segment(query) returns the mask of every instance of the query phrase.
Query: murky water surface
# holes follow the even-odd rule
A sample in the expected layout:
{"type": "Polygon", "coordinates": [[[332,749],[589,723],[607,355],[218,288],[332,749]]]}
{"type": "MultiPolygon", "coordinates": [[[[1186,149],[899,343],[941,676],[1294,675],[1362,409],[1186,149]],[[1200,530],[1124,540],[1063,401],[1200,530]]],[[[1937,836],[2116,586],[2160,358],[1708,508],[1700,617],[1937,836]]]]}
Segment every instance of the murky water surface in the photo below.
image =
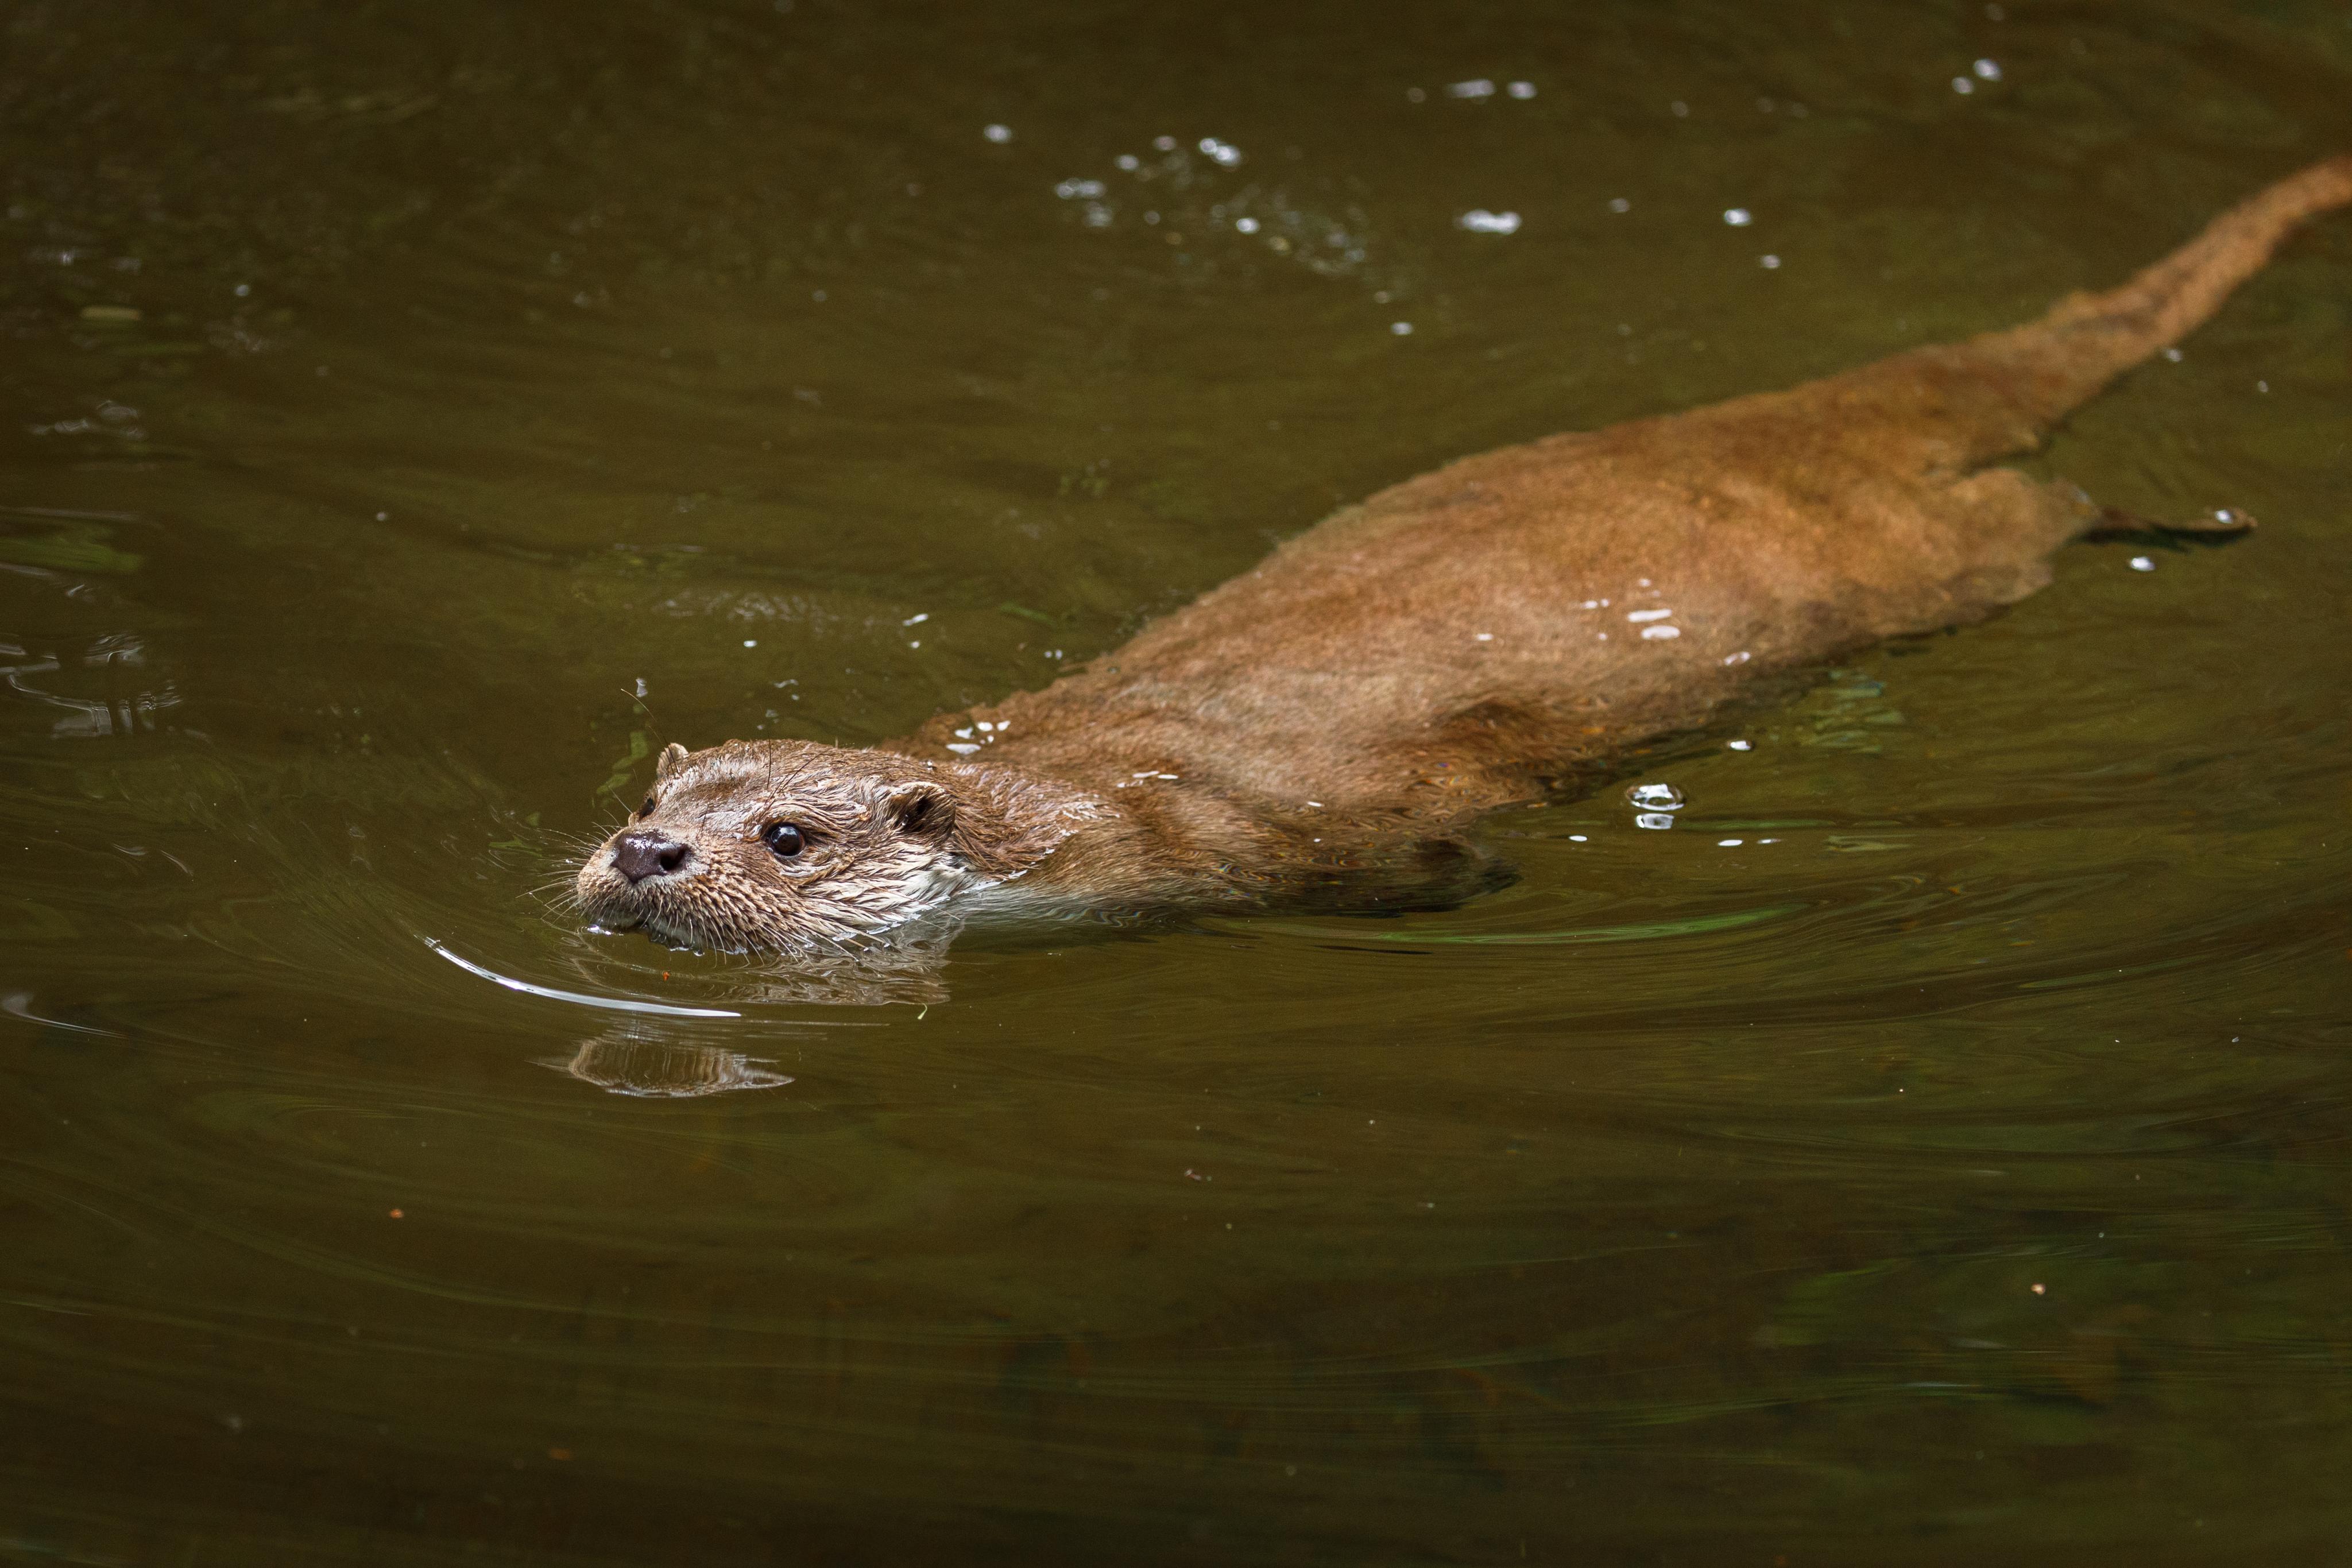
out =
{"type": "Polygon", "coordinates": [[[0,754],[6,770],[0,972],[0,1558],[46,1563],[1644,1562],[2326,1561],[2352,1533],[2352,904],[2345,605],[2352,590],[2352,222],[2318,225],[2202,333],[2076,419],[2046,465],[2148,516],[2245,506],[2263,530],[2231,548],[2078,547],[2049,591],[1989,627],[1868,654],[1595,796],[1488,822],[1517,883],[1450,914],[1218,920],[1201,928],[959,948],[929,1007],[794,1002],[772,968],[580,933],[539,893],[644,784],[658,745],[761,734],[866,742],[1101,652],[1341,503],[1465,452],[1783,383],[1927,340],[2005,323],[2152,258],[2230,200],[2352,139],[2352,11],[2336,0],[1984,5],[866,7],[824,1],[388,6],[25,2],[7,13],[0,241],[0,754]],[[1669,783],[1685,802],[1645,830],[1622,783],[1669,783]]]}

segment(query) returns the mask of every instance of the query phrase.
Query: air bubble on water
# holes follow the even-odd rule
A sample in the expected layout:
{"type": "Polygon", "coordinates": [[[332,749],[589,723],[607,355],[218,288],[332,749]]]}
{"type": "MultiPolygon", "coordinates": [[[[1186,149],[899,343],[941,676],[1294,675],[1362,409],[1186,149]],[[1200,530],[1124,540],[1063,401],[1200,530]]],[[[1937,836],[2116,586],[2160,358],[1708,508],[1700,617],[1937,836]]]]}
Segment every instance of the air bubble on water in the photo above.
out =
{"type": "Polygon", "coordinates": [[[1641,635],[1644,640],[1671,640],[1678,638],[1682,633],[1680,628],[1671,625],[1654,625],[1643,628],[1641,635]]]}
{"type": "Polygon", "coordinates": [[[1244,161],[1244,155],[1239,149],[1214,137],[1204,137],[1197,144],[1198,150],[1223,167],[1234,167],[1244,161]]]}
{"type": "Polygon", "coordinates": [[[1525,100],[1533,99],[1537,94],[1537,89],[1531,82],[1520,80],[1511,82],[1507,89],[1509,96],[1515,99],[1525,100]]]}
{"type": "Polygon", "coordinates": [[[1412,335],[1414,328],[1410,321],[1401,321],[1391,322],[1391,330],[1392,334],[1400,337],[1412,335]]]}
{"type": "Polygon", "coordinates": [[[1722,220],[1728,225],[1735,227],[1745,227],[1752,224],[1753,216],[1749,210],[1738,206],[1725,210],[1722,220]]]}
{"type": "Polygon", "coordinates": [[[1000,123],[995,123],[983,127],[982,135],[988,141],[997,144],[1008,143],[1014,135],[1009,127],[1000,123]]]}
{"type": "Polygon", "coordinates": [[[1744,840],[1738,838],[1728,838],[1718,841],[1717,847],[1738,847],[1744,843],[1744,840]]]}
{"type": "Polygon", "coordinates": [[[1612,199],[1607,204],[1611,212],[1622,214],[1630,211],[1631,204],[1627,198],[1617,197],[1612,199]]]}
{"type": "Polygon", "coordinates": [[[1106,188],[1102,181],[1082,178],[1070,178],[1058,183],[1055,187],[1055,193],[1062,199],[1096,198],[1104,195],[1106,188]]]}
{"type": "Polygon", "coordinates": [[[1234,225],[1236,232],[1244,235],[1252,235],[1258,232],[1260,225],[1256,219],[1249,217],[1243,217],[1236,220],[1234,225]]]}
{"type": "Polygon", "coordinates": [[[2168,347],[2162,350],[2163,356],[2168,362],[2178,363],[2182,361],[2183,357],[2182,350],[2176,347],[2168,347]]]}
{"type": "Polygon", "coordinates": [[[1132,154],[1120,154],[1114,161],[1115,166],[1123,172],[1133,172],[1139,168],[1140,160],[1132,154]]]}
{"type": "Polygon", "coordinates": [[[1581,843],[1589,841],[1587,836],[1582,834],[1570,834],[1568,841],[1581,843]]]}
{"type": "Polygon", "coordinates": [[[1469,232],[1507,235],[1516,233],[1521,225],[1521,217],[1516,211],[1492,212],[1483,209],[1474,209],[1456,217],[1456,226],[1469,232]]]}
{"type": "Polygon", "coordinates": [[[1997,62],[1990,58],[1979,58],[1973,63],[1972,70],[1978,78],[1990,82],[2000,81],[2003,76],[2002,69],[1997,62]]]}
{"type": "Polygon", "coordinates": [[[1759,258],[1760,266],[1768,270],[1780,268],[1782,264],[1780,256],[1775,254],[1766,254],[1759,258]]]}
{"type": "Polygon", "coordinates": [[[1752,656],[1748,651],[1739,651],[1725,657],[1721,662],[1726,666],[1734,666],[1747,663],[1752,656]]]}
{"type": "Polygon", "coordinates": [[[1175,152],[1179,144],[1172,136],[1162,135],[1155,138],[1152,144],[1155,149],[1161,152],[1175,152]]]}
{"type": "Polygon", "coordinates": [[[1969,77],[1955,77],[1951,81],[1952,89],[1957,93],[1962,95],[1971,94],[1975,89],[1975,84],[1969,77]]]}
{"type": "Polygon", "coordinates": [[[1634,820],[1636,828],[1656,831],[1671,830],[1675,820],[1670,815],[1655,813],[1643,813],[1636,816],[1634,820]]]}
{"type": "Polygon", "coordinates": [[[1681,810],[1687,802],[1682,790],[1669,783],[1652,782],[1633,784],[1626,790],[1626,798],[1633,805],[1642,810],[1671,812],[1681,810]]]}
{"type": "Polygon", "coordinates": [[[1746,752],[1752,749],[1752,742],[1745,739],[1735,739],[1727,743],[1728,749],[1740,752],[1746,752]]]}
{"type": "Polygon", "coordinates": [[[1465,99],[1482,99],[1492,96],[1496,89],[1495,82],[1486,78],[1476,78],[1451,84],[1446,89],[1447,93],[1454,98],[1465,99]]]}
{"type": "Polygon", "coordinates": [[[2151,557],[2143,555],[2131,558],[2128,564],[2133,570],[2142,572],[2154,572],[2157,569],[2157,564],[2151,557]]]}

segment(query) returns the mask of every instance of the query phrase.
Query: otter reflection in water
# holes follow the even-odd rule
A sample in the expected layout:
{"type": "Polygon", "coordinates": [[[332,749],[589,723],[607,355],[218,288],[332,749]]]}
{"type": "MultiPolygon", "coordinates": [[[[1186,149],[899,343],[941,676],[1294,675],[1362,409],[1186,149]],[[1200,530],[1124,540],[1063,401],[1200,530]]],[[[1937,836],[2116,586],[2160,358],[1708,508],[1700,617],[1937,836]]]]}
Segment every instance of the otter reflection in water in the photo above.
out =
{"type": "MultiPolygon", "coordinates": [[[[1045,689],[929,721],[913,736],[864,751],[784,741],[666,749],[643,808],[586,860],[575,885],[591,921],[691,947],[853,951],[919,917],[1000,911],[1225,906],[1394,895],[1400,867],[1464,863],[1459,831],[1475,813],[1591,784],[1633,745],[1694,726],[1760,675],[1799,671],[1872,641],[1979,620],[2043,586],[2052,550],[2090,532],[2156,527],[2101,511],[2077,489],[2002,466],[2120,374],[2196,328],[2306,217],[2352,201],[2352,156],[2307,169],[2223,215],[2180,250],[2107,295],[2070,297],[2029,326],[1897,356],[1798,388],[1489,453],[1397,486],[1291,539],[1265,561],[1045,689]]],[[[2247,520],[2224,511],[2193,528],[2235,531],[2247,520]]]]}
{"type": "Polygon", "coordinates": [[[735,1051],[669,1038],[657,1029],[642,1025],[622,1025],[586,1040],[571,1055],[538,1059],[539,1063],[615,1093],[646,1098],[689,1098],[790,1085],[794,1079],[773,1070],[772,1063],[735,1051]]]}

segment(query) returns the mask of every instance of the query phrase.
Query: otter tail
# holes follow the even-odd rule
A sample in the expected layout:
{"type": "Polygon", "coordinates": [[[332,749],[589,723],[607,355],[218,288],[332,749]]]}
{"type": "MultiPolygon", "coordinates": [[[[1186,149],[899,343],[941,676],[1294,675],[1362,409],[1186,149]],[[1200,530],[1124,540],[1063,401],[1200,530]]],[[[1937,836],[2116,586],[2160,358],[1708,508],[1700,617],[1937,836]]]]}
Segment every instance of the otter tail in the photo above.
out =
{"type": "Polygon", "coordinates": [[[2300,225],[2317,214],[2352,204],[2352,153],[2309,166],[2218,216],[2200,235],[2111,292],[2070,296],[2036,322],[1973,339],[1956,351],[2000,381],[2013,413],[2044,429],[2095,395],[2118,375],[2188,334],[2214,313],[2236,287],[2263,267],[2280,244],[2300,225]]]}

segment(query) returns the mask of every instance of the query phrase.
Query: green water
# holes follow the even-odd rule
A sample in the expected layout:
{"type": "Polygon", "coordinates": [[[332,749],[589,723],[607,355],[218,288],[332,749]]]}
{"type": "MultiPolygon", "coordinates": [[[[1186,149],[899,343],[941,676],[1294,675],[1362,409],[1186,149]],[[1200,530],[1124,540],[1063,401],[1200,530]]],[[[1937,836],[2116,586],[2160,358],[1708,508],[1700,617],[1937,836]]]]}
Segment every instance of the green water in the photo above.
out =
{"type": "Polygon", "coordinates": [[[1281,915],[1081,941],[960,946],[929,1006],[823,1006],[772,968],[583,934],[537,895],[642,787],[659,745],[761,734],[867,742],[1101,652],[1339,504],[1465,452],[1763,388],[2022,315],[2154,257],[2224,204],[2352,140],[2352,9],[2336,0],[1964,4],[874,7],[654,0],[631,6],[21,2],[1,17],[0,805],[0,1560],[37,1563],[1633,1563],[2336,1562],[2352,1548],[2352,761],[2343,610],[2352,589],[2352,219],[2315,225],[2208,329],[2074,421],[2047,466],[2147,516],[2246,507],[2264,527],[2229,548],[2080,547],[2046,592],[1987,627],[1877,652],[1646,766],[1690,800],[1671,831],[1641,830],[1619,789],[1486,823],[1517,883],[1458,910],[1383,920],[1281,915]],[[732,1016],[613,1010],[493,985],[430,946],[543,989],[732,1016]]]}

